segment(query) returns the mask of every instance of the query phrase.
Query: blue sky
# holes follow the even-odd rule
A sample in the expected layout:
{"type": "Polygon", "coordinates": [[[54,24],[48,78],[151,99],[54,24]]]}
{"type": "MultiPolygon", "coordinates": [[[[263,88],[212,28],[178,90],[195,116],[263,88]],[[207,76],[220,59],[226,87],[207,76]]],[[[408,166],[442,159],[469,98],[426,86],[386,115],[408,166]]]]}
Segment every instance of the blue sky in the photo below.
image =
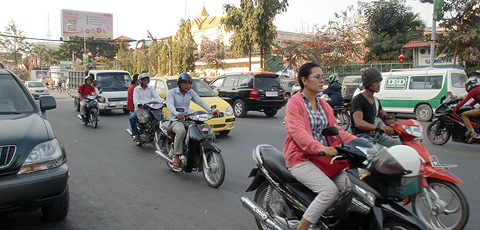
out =
{"type": "MultiPolygon", "coordinates": [[[[41,1],[25,0],[20,3],[15,1],[7,1],[1,4],[3,10],[0,16],[0,31],[4,31],[9,21],[13,19],[19,28],[23,30],[27,37],[46,38],[47,30],[49,24],[53,40],[60,38],[60,10],[64,9],[105,13],[113,13],[113,37],[125,36],[137,39],[147,39],[147,29],[151,32],[153,36],[159,38],[174,34],[177,30],[180,19],[185,18],[191,18],[199,14],[203,4],[210,15],[223,15],[223,4],[232,4],[239,6],[240,0],[207,0],[199,1],[190,0],[168,1],[163,0],[151,1],[147,0],[139,1],[123,1],[87,0],[75,1],[53,0],[41,1]]],[[[316,25],[325,25],[329,19],[333,19],[335,12],[339,13],[351,5],[357,5],[355,0],[290,0],[287,12],[278,15],[274,23],[279,30],[295,32],[304,32],[316,25]]],[[[423,4],[416,0],[407,0],[407,5],[412,6],[412,10],[419,13],[421,18],[426,22],[427,26],[431,26],[433,6],[429,4],[423,4]]],[[[363,0],[369,2],[372,0],[363,0]]]]}

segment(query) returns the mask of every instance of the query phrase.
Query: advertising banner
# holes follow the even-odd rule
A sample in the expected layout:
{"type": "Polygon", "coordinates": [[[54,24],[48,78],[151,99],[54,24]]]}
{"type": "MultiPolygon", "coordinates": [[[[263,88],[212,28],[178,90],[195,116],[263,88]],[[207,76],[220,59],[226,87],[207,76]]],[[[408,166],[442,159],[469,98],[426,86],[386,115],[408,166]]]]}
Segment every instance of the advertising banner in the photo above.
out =
{"type": "Polygon", "coordinates": [[[113,39],[113,14],[107,13],[102,13],[79,11],[61,9],[61,26],[62,36],[65,38],[76,36],[79,37],[90,37],[106,39],[113,39]]]}

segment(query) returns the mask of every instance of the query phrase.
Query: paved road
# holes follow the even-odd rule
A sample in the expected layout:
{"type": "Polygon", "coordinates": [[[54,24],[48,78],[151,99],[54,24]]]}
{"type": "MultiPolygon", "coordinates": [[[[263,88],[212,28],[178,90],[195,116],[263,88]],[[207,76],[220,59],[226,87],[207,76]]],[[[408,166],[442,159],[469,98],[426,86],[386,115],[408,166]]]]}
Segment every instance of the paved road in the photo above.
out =
{"type": "MultiPolygon", "coordinates": [[[[149,145],[139,148],[132,143],[124,130],[128,127],[128,116],[118,111],[101,114],[97,130],[82,124],[76,117],[72,100],[64,93],[52,92],[57,101],[57,109],[47,112],[47,117],[66,148],[71,175],[69,183],[70,189],[70,213],[64,221],[54,222],[43,222],[40,211],[17,213],[0,217],[1,225],[0,229],[65,229],[69,230],[86,229],[244,229],[257,229],[253,218],[241,205],[239,200],[241,196],[253,197],[253,193],[244,192],[251,180],[247,177],[254,164],[251,155],[253,149],[256,145],[266,143],[282,150],[285,133],[282,121],[286,111],[282,110],[273,118],[267,118],[263,113],[249,112],[246,118],[237,119],[237,126],[228,136],[218,138],[226,165],[227,172],[224,184],[218,189],[210,188],[205,182],[201,173],[181,174],[170,172],[162,159],[154,155],[153,146],[149,145]]],[[[478,184],[479,146],[460,144],[450,142],[443,146],[432,146],[427,139],[424,143],[430,151],[436,153],[442,162],[458,164],[462,166],[451,171],[464,180],[465,184],[460,186],[470,201],[471,217],[466,229],[480,229],[480,203],[477,197],[478,184]]]]}

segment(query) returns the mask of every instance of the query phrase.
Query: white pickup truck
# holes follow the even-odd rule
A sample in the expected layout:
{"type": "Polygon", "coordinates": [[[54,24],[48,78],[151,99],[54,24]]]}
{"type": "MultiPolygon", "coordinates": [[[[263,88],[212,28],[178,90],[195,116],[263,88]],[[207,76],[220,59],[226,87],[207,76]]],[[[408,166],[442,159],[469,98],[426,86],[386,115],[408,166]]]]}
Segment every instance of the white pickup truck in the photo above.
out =
{"type": "Polygon", "coordinates": [[[76,111],[79,111],[79,102],[80,100],[78,90],[81,85],[84,84],[84,80],[87,75],[93,78],[93,82],[92,84],[96,90],[106,100],[98,102],[99,110],[101,111],[117,109],[122,109],[124,113],[130,112],[126,109],[127,101],[127,90],[131,83],[131,77],[129,71],[119,70],[91,70],[89,71],[69,71],[69,76],[67,84],[69,95],[74,98],[74,107],[76,111]]]}

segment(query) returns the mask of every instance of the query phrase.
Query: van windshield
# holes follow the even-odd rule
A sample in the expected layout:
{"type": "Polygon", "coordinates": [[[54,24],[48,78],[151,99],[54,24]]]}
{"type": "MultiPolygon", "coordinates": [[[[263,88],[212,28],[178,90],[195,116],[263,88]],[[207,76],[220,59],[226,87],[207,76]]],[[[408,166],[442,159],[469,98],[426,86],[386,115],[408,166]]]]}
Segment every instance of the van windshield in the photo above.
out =
{"type": "Polygon", "coordinates": [[[101,87],[102,91],[123,91],[127,90],[130,85],[131,81],[130,75],[127,73],[121,73],[123,72],[116,73],[112,72],[110,73],[98,73],[95,80],[97,80],[98,84],[97,86],[101,87]]]}
{"type": "Polygon", "coordinates": [[[452,73],[451,76],[451,83],[453,87],[458,88],[463,88],[465,87],[465,83],[467,79],[467,76],[465,74],[457,73],[452,73]]]}

